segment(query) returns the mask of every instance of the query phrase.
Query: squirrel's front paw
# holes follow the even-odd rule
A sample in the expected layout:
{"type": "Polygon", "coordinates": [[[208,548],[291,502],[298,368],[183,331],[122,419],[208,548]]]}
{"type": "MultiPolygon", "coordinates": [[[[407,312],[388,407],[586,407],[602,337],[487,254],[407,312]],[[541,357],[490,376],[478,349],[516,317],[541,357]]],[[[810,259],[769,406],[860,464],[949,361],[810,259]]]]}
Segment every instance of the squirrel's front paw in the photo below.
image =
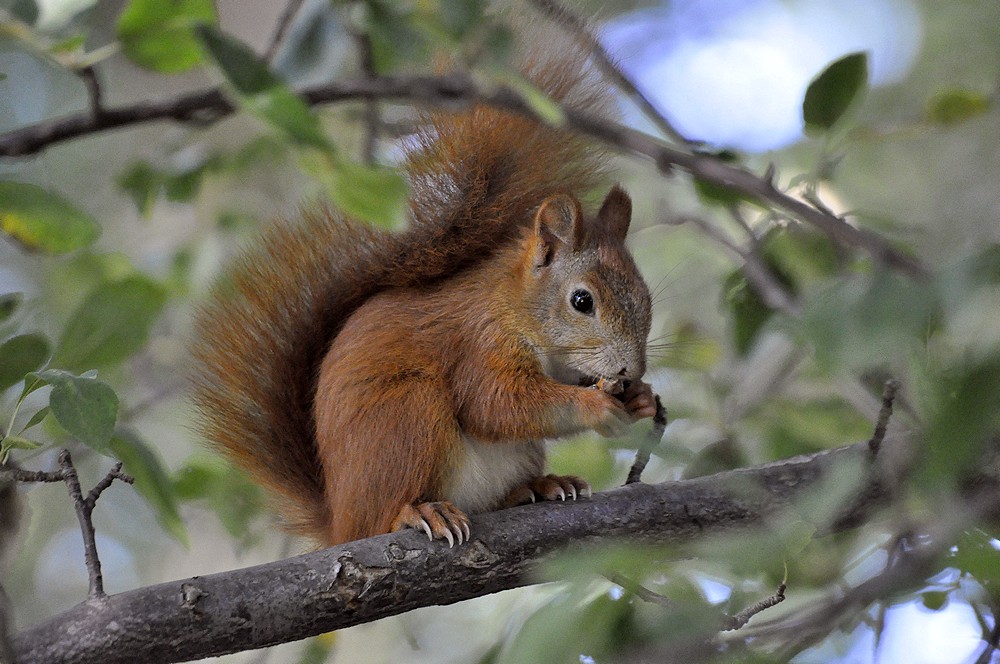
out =
{"type": "Polygon", "coordinates": [[[587,389],[584,395],[586,415],[586,425],[601,435],[607,437],[614,437],[624,435],[633,421],[633,418],[618,399],[603,391],[596,389],[587,389]]]}
{"type": "Polygon", "coordinates": [[[636,380],[631,382],[621,395],[618,397],[623,404],[626,411],[636,420],[655,416],[656,412],[656,401],[650,385],[640,380],[636,380]]]}
{"type": "Polygon", "coordinates": [[[562,476],[550,474],[543,477],[536,478],[514,489],[504,501],[503,506],[508,507],[531,503],[541,500],[575,500],[579,497],[590,497],[591,491],[589,483],[577,476],[562,476]]]}
{"type": "Polygon", "coordinates": [[[404,506],[392,523],[391,530],[394,532],[408,527],[425,532],[430,540],[437,539],[444,539],[448,541],[449,547],[453,547],[455,543],[461,544],[470,539],[469,518],[449,501],[418,503],[404,506]]]}

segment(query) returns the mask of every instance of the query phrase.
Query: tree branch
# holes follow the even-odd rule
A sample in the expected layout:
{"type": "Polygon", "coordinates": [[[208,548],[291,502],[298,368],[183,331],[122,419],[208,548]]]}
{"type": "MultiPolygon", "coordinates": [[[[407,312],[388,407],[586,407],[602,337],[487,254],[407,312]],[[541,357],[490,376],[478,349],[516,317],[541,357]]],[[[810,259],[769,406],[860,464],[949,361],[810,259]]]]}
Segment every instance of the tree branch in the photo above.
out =
{"type": "Polygon", "coordinates": [[[650,458],[651,452],[661,441],[668,422],[667,419],[668,415],[659,395],[654,395],[656,410],[653,420],[653,426],[649,433],[644,438],[637,450],[635,460],[629,472],[625,484],[631,484],[641,481],[641,476],[650,458]]]}
{"type": "MultiPolygon", "coordinates": [[[[84,603],[14,636],[13,645],[19,664],[51,662],[174,662],[213,656],[287,642],[405,612],[425,605],[448,604],[535,582],[540,563],[559,550],[627,540],[648,544],[682,544],[706,534],[736,531],[781,515],[837,464],[870,461],[866,443],[693,480],[652,485],[636,483],[594,495],[591,500],[546,503],[474,516],[472,542],[452,549],[412,531],[380,536],[264,565],[147,587],[84,603]]],[[[851,504],[843,506],[834,527],[848,527],[868,516],[887,494],[873,474],[851,504]]]]}
{"type": "MultiPolygon", "coordinates": [[[[381,123],[381,115],[378,104],[375,100],[367,100],[364,105],[364,111],[363,116],[365,128],[364,142],[362,150],[362,159],[365,164],[370,165],[374,164],[375,160],[376,147],[381,123]]],[[[375,79],[378,75],[375,65],[373,44],[367,31],[361,26],[350,23],[347,29],[355,44],[362,74],[369,79],[375,79]]]]}
{"type": "Polygon", "coordinates": [[[629,78],[615,62],[583,19],[556,0],[530,0],[533,5],[552,20],[558,23],[572,33],[586,45],[594,62],[608,80],[612,82],[634,102],[654,125],[667,137],[680,144],[692,144],[693,142],[684,137],[669,121],[642,90],[629,78]]]}
{"type": "MultiPolygon", "coordinates": [[[[670,147],[653,137],[612,122],[570,109],[564,109],[567,127],[625,151],[651,159],[664,174],[677,167],[700,179],[737,192],[748,198],[763,201],[792,216],[816,227],[844,245],[866,251],[877,261],[914,276],[922,276],[927,272],[918,260],[894,248],[877,234],[848,224],[844,219],[816,208],[779,190],[768,177],[760,177],[741,167],[725,163],[712,155],[687,153],[670,147]]],[[[214,122],[234,112],[235,108],[217,88],[158,102],[146,102],[104,111],[95,118],[88,113],[80,113],[26,127],[0,135],[0,156],[22,156],[35,153],[50,145],[81,136],[156,120],[214,122]]],[[[516,91],[502,85],[483,90],[467,75],[459,73],[443,76],[411,76],[364,78],[302,89],[299,94],[311,105],[358,100],[403,100],[438,106],[463,105],[477,102],[484,103],[544,121],[516,91]]]]}
{"type": "Polygon", "coordinates": [[[291,0],[284,9],[276,24],[273,35],[263,56],[264,61],[270,63],[277,54],[283,42],[288,29],[301,8],[304,0],[291,0]]]}
{"type": "Polygon", "coordinates": [[[743,273],[754,289],[768,307],[795,317],[800,316],[801,306],[776,278],[764,260],[753,246],[745,249],[732,240],[720,229],[697,216],[688,216],[666,222],[671,225],[679,225],[685,223],[691,223],[708,237],[743,259],[744,263],[742,267],[743,273]]]}
{"type": "Polygon", "coordinates": [[[117,462],[107,474],[84,496],[77,472],[68,450],[61,449],[58,456],[59,470],[50,472],[38,471],[27,471],[15,466],[0,466],[0,479],[12,479],[19,482],[65,482],[75,509],[83,538],[85,561],[89,577],[89,596],[92,600],[106,597],[103,588],[103,578],[96,546],[96,538],[92,518],[92,513],[100,496],[116,479],[131,484],[135,481],[131,476],[121,472],[122,462],[117,462]]]}
{"type": "Polygon", "coordinates": [[[14,664],[15,662],[10,636],[11,625],[13,621],[10,615],[10,603],[5,591],[0,585],[0,664],[14,664]]]}

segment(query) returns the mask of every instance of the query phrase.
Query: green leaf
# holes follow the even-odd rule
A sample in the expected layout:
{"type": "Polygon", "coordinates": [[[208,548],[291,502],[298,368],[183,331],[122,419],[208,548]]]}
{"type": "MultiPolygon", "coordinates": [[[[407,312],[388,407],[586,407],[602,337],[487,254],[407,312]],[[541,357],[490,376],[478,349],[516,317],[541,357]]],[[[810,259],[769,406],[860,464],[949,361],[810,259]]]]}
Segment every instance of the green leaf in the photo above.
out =
{"type": "Polygon", "coordinates": [[[415,26],[415,10],[412,3],[402,3],[391,0],[367,0],[365,3],[364,26],[371,41],[374,67],[377,73],[384,74],[395,68],[397,64],[422,60],[428,51],[428,42],[424,35],[415,26]]]}
{"type": "Polygon", "coordinates": [[[216,23],[216,18],[213,0],[132,0],[120,16],[117,29],[123,50],[132,61],[141,66],[164,73],[173,73],[185,71],[201,63],[204,57],[201,44],[194,31],[197,26],[216,23]]]}
{"type": "Polygon", "coordinates": [[[375,224],[382,227],[392,227],[405,213],[407,201],[408,187],[403,177],[393,169],[367,166],[347,161],[339,161],[331,177],[330,196],[340,209],[352,216],[375,224]]]}
{"type": "Polygon", "coordinates": [[[23,293],[8,293],[0,296],[0,323],[10,318],[23,300],[23,293]]]}
{"type": "Polygon", "coordinates": [[[0,347],[0,392],[14,385],[23,379],[25,375],[40,368],[49,356],[50,352],[48,341],[42,336],[38,334],[27,334],[13,337],[4,342],[0,347]]]}
{"type": "MultiPolygon", "coordinates": [[[[704,204],[728,208],[739,202],[747,202],[759,204],[759,201],[734,188],[728,187],[722,184],[695,177],[693,182],[695,191],[699,198],[704,204]]],[[[740,153],[732,150],[715,150],[697,149],[696,153],[700,156],[709,156],[725,164],[740,164],[743,158],[740,153]]]]}
{"type": "Polygon", "coordinates": [[[142,217],[148,217],[154,203],[163,185],[162,175],[151,167],[145,162],[138,162],[117,178],[117,185],[129,195],[142,217]]]}
{"type": "Polygon", "coordinates": [[[987,112],[991,106],[990,98],[976,91],[957,89],[944,91],[931,98],[927,105],[926,116],[929,122],[946,126],[956,125],[987,112]]]}
{"type": "Polygon", "coordinates": [[[198,34],[207,50],[234,90],[242,106],[268,124],[284,133],[292,141],[302,146],[331,151],[332,147],[323,133],[318,120],[307,104],[274,75],[249,47],[211,26],[203,25],[198,28],[198,34]]]}
{"type": "Polygon", "coordinates": [[[3,438],[0,444],[4,453],[10,449],[36,449],[42,446],[40,443],[18,436],[8,436],[3,438]]]}
{"type": "Polygon", "coordinates": [[[116,364],[129,357],[145,345],[151,327],[158,318],[167,296],[162,288],[144,277],[134,276],[120,281],[102,284],[84,300],[74,312],[66,326],[59,341],[53,364],[71,370],[81,370],[93,367],[106,367],[116,364]]]}
{"type": "MultiPolygon", "coordinates": [[[[745,355],[751,348],[759,332],[771,318],[774,312],[764,301],[746,277],[742,267],[729,274],[723,285],[723,295],[725,303],[730,311],[730,325],[736,348],[741,355],[745,355]]],[[[768,250],[769,238],[765,237],[762,241],[762,258],[774,277],[790,294],[795,295],[798,291],[789,275],[779,266],[768,250]]]]}
{"type": "Polygon", "coordinates": [[[984,458],[985,447],[991,444],[990,437],[1000,424],[1000,415],[996,408],[996,398],[1000,391],[1000,356],[992,356],[980,361],[970,361],[967,365],[958,364],[936,379],[933,412],[926,425],[926,440],[922,449],[923,463],[921,474],[925,485],[939,489],[963,476],[984,458]]]}
{"type": "Polygon", "coordinates": [[[331,633],[322,634],[306,641],[298,659],[297,664],[323,664],[328,661],[336,642],[336,633],[330,632],[331,633]]]}
{"type": "Polygon", "coordinates": [[[124,470],[135,478],[134,487],[155,511],[159,522],[167,532],[184,545],[188,546],[188,534],[179,512],[174,487],[158,456],[150,446],[135,434],[126,430],[118,430],[111,439],[110,448],[113,455],[123,462],[124,470]]]}
{"type": "Polygon", "coordinates": [[[473,29],[480,26],[485,19],[484,12],[487,4],[481,0],[445,0],[434,7],[433,14],[443,28],[449,32],[456,38],[460,38],[473,29]]]}
{"type": "Polygon", "coordinates": [[[86,40],[86,34],[77,34],[56,43],[48,49],[50,53],[57,54],[71,53],[82,50],[85,46],[86,40]]]}
{"type": "Polygon", "coordinates": [[[895,358],[921,347],[939,324],[941,304],[937,294],[929,283],[909,280],[885,270],[866,275],[855,275],[831,282],[806,301],[803,313],[803,328],[814,347],[816,360],[823,368],[842,372],[850,369],[884,365],[888,358],[895,358]]]}
{"type": "Polygon", "coordinates": [[[187,464],[174,475],[173,486],[176,497],[181,500],[204,500],[216,514],[231,537],[247,540],[252,538],[250,524],[263,510],[263,496],[260,487],[250,481],[246,475],[215,456],[199,455],[188,460],[187,464]]]}
{"type": "Polygon", "coordinates": [[[807,133],[816,134],[831,129],[848,109],[852,103],[867,86],[868,78],[867,54],[862,52],[847,55],[831,64],[816,78],[808,86],[802,106],[804,123],[807,133]]]}
{"type": "Polygon", "coordinates": [[[100,234],[100,227],[93,217],[77,208],[66,200],[37,186],[16,182],[0,181],[0,229],[29,249],[55,254],[66,253],[92,244],[100,234]]]}
{"type": "Polygon", "coordinates": [[[996,532],[989,532],[979,529],[966,530],[963,534],[951,561],[953,565],[963,572],[972,575],[980,585],[984,587],[995,602],[1000,596],[1000,553],[994,545],[996,538],[996,532]]]}
{"type": "Polygon", "coordinates": [[[193,200],[200,188],[205,169],[203,168],[194,168],[194,169],[168,176],[164,182],[164,191],[168,201],[177,202],[187,202],[193,200]]]}
{"type": "Polygon", "coordinates": [[[7,436],[0,439],[0,464],[6,463],[11,449],[36,449],[41,447],[41,444],[26,438],[18,436],[7,436]]]}
{"type": "Polygon", "coordinates": [[[759,416],[768,433],[763,437],[766,442],[762,446],[769,459],[780,459],[817,451],[865,439],[871,435],[871,422],[847,402],[839,398],[825,398],[812,400],[798,399],[779,399],[768,401],[768,407],[759,416]]]}
{"type": "Polygon", "coordinates": [[[10,8],[11,15],[18,20],[30,26],[35,24],[39,16],[39,11],[37,3],[33,0],[15,0],[10,8]]]}
{"type": "Polygon", "coordinates": [[[36,412],[29,420],[22,430],[22,433],[35,426],[41,422],[51,411],[50,406],[45,406],[36,412]]]}
{"type": "Polygon", "coordinates": [[[116,422],[119,402],[116,394],[108,385],[92,377],[75,376],[67,371],[57,370],[47,370],[34,375],[53,387],[49,400],[51,411],[58,422],[68,433],[95,450],[103,454],[110,454],[109,442],[116,422]]]}
{"type": "Polygon", "coordinates": [[[513,635],[506,652],[502,653],[498,661],[504,664],[518,662],[554,662],[565,663],[579,661],[581,653],[593,656],[596,661],[611,661],[610,653],[616,646],[622,647],[629,643],[627,633],[635,639],[634,616],[634,604],[623,599],[613,599],[605,593],[595,597],[571,603],[566,596],[557,596],[530,616],[519,630],[513,635]],[[557,633],[560,638],[551,638],[557,633]]]}
{"type": "Polygon", "coordinates": [[[932,611],[939,611],[944,607],[948,599],[948,593],[943,591],[927,591],[921,594],[922,604],[928,609],[932,611]]]}
{"type": "Polygon", "coordinates": [[[750,465],[742,446],[735,439],[727,436],[716,442],[708,445],[700,451],[697,455],[685,468],[683,474],[683,479],[691,479],[714,474],[720,472],[750,465]]]}

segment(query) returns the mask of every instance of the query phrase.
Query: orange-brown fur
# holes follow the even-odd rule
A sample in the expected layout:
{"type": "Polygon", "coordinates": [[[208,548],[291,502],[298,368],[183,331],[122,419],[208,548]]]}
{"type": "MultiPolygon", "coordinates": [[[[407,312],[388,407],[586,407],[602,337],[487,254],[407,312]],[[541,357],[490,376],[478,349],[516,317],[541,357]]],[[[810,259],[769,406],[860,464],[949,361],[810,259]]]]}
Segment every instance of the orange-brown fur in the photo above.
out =
{"type": "MultiPolygon", "coordinates": [[[[197,319],[194,352],[199,371],[193,392],[205,436],[267,488],[291,530],[327,545],[386,531],[407,514],[405,506],[439,499],[463,453],[463,435],[482,441],[529,441],[608,424],[622,406],[600,391],[563,384],[546,375],[534,312],[549,298],[544,281],[526,279],[539,250],[534,215],[540,203],[562,192],[584,198],[603,177],[604,155],[578,137],[519,116],[477,106],[464,113],[431,113],[410,149],[406,167],[411,186],[410,229],[397,235],[368,229],[326,209],[305,211],[299,221],[279,223],[237,261],[197,319]]],[[[531,54],[524,74],[557,100],[586,112],[603,113],[608,101],[601,85],[581,71],[582,55],[572,52],[560,59],[531,54]]],[[[611,303],[638,279],[612,221],[607,229],[591,225],[596,267],[588,282],[597,297],[611,303]],[[630,269],[625,284],[615,270],[630,269]]],[[[633,338],[648,331],[648,294],[639,279],[647,312],[632,322],[626,310],[609,323],[633,338]]]]}

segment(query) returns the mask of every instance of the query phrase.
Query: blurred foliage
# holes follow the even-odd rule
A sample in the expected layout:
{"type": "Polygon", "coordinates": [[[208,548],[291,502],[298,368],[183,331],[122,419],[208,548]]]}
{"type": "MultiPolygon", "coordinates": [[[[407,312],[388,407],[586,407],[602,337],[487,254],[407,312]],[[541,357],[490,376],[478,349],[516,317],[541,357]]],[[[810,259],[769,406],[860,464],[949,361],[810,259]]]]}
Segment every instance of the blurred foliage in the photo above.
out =
{"type": "MultiPolygon", "coordinates": [[[[886,89],[869,86],[870,53],[851,53],[819,70],[800,101],[806,139],[792,149],[759,157],[699,144],[701,154],[760,173],[775,165],[775,186],[837,212],[925,262],[927,275],[908,277],[724,185],[679,177],[666,180],[644,165],[622,158],[616,165],[635,199],[634,250],[656,298],[650,378],[670,411],[671,423],[646,472],[648,482],[689,478],[864,440],[870,435],[885,377],[902,384],[891,434],[919,451],[891,512],[852,532],[828,533],[837,506],[853,497],[863,472],[855,466],[837,469],[792,510],[751,531],[673,548],[621,546],[576,551],[552,562],[545,575],[562,581],[505,614],[506,628],[484,623],[477,651],[456,654],[441,642],[422,646],[438,661],[599,662],[645,655],[685,661],[831,661],[893,626],[878,621],[879,606],[859,607],[810,643],[718,636],[724,620],[769,595],[787,577],[789,599],[759,617],[774,622],[807,610],[882,571],[906,528],[956,512],[957,491],[973,471],[991,471],[1000,418],[1000,243],[996,90],[1000,67],[994,36],[1000,10],[985,3],[927,3],[924,50],[909,78],[886,89]],[[658,224],[663,217],[696,217],[756,256],[797,309],[777,312],[732,252],[689,225],[658,224]]],[[[137,481],[100,499],[98,531],[127,546],[146,582],[167,580],[211,540],[214,562],[235,566],[243,555],[278,555],[263,493],[242,474],[197,446],[181,387],[190,368],[185,349],[193,312],[225,260],[274,216],[290,217],[319,199],[377,226],[396,228],[405,218],[407,187],[391,131],[405,132],[414,115],[408,104],[379,104],[382,123],[372,162],[363,159],[367,128],[361,103],[312,107],[296,91],[299,81],[361,76],[355,54],[326,52],[320,42],[367,37],[376,74],[427,73],[449,64],[471,68],[480,82],[511,86],[552,125],[564,121],[562,110],[507,66],[517,44],[507,15],[478,0],[307,2],[272,62],[258,55],[266,42],[234,17],[252,14],[250,6],[208,0],[101,2],[1,1],[0,9],[0,132],[88,108],[80,72],[94,66],[108,106],[177,94],[217,82],[241,113],[215,125],[161,123],[104,133],[50,147],[39,157],[0,161],[0,454],[30,468],[45,468],[57,446],[71,446],[83,474],[104,472],[110,455],[137,481]]],[[[935,569],[885,598],[886,615],[912,601],[936,615],[968,606],[981,621],[968,629],[988,633],[1000,606],[1000,556],[995,522],[972,523],[944,544],[935,569]]],[[[33,520],[5,586],[22,622],[38,620],[66,604],[44,603],[59,579],[43,575],[60,528],[75,528],[69,503],[32,488],[33,520]]],[[[557,444],[549,455],[553,472],[581,474],[599,488],[621,484],[644,426],[627,439],[606,440],[588,434],[557,444]]],[[[345,661],[348,637],[325,635],[296,651],[301,662],[345,661]]],[[[249,21],[264,36],[272,25],[249,21]]]]}

